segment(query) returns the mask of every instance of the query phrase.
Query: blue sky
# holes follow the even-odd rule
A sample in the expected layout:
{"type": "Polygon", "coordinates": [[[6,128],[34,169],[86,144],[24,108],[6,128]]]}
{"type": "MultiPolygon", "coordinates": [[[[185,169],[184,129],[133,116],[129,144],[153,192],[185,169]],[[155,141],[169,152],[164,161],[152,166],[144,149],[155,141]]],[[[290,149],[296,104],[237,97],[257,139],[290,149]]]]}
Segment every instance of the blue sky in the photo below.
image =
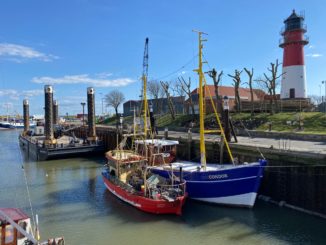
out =
{"type": "MultiPolygon", "coordinates": [[[[0,114],[6,114],[6,105],[9,104],[11,113],[15,112],[22,113],[22,99],[30,98],[30,114],[42,114],[44,84],[53,84],[55,91],[54,97],[59,101],[60,114],[73,114],[81,112],[80,102],[86,101],[86,87],[95,86],[97,107],[95,112],[101,113],[101,98],[113,89],[119,89],[127,99],[138,99],[141,87],[142,62],[145,38],[149,36],[149,79],[175,80],[178,76],[193,77],[193,85],[195,89],[195,75],[192,71],[197,65],[197,60],[193,58],[197,53],[198,37],[191,29],[198,29],[208,33],[204,54],[208,62],[204,70],[215,68],[227,74],[244,67],[255,68],[255,78],[263,74],[271,61],[282,60],[282,49],[278,47],[283,20],[295,9],[299,12],[304,11],[310,42],[305,48],[307,72],[308,94],[319,95],[325,91],[324,87],[320,90],[321,81],[326,79],[326,30],[325,25],[326,1],[292,1],[226,0],[215,1],[181,0],[177,1],[139,0],[114,1],[110,0],[59,0],[55,1],[43,0],[0,0],[0,114]]],[[[231,79],[225,75],[222,80],[223,85],[231,85],[231,79]]],[[[243,73],[243,82],[247,79],[243,73]]]]}

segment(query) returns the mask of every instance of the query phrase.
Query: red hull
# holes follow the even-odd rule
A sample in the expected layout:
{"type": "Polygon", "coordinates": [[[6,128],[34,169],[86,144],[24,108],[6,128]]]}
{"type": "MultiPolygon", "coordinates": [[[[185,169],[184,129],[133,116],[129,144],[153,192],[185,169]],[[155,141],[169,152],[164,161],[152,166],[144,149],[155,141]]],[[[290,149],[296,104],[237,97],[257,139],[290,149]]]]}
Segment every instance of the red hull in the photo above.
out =
{"type": "Polygon", "coordinates": [[[163,200],[155,200],[130,193],[118,186],[111,183],[104,175],[103,178],[104,182],[109,191],[122,200],[137,208],[141,210],[149,213],[160,214],[173,214],[182,215],[182,207],[185,202],[185,196],[179,197],[176,201],[170,202],[163,200]]]}

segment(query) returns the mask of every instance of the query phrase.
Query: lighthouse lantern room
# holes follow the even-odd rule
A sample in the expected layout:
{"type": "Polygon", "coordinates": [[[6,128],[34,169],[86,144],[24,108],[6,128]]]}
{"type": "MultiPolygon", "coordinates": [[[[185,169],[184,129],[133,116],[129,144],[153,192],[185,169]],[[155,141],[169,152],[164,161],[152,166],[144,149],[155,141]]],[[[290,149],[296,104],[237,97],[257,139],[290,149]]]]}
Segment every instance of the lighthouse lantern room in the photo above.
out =
{"type": "Polygon", "coordinates": [[[309,43],[308,37],[303,34],[306,32],[306,26],[304,23],[304,16],[297,14],[294,9],[293,12],[284,22],[285,25],[281,32],[282,37],[279,45],[283,50],[283,66],[281,86],[281,99],[290,99],[307,98],[306,83],[306,72],[304,60],[304,46],[309,43]]]}

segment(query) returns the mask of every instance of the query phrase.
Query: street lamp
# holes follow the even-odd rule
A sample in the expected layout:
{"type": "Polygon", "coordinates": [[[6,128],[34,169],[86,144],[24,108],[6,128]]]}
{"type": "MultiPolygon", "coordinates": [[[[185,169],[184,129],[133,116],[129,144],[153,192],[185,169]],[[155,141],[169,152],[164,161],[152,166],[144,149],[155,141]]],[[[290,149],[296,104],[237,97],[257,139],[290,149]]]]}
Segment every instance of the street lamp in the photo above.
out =
{"type": "Polygon", "coordinates": [[[82,121],[84,127],[84,108],[86,103],[85,102],[81,102],[82,108],[82,114],[83,112],[82,117],[82,121]]]}
{"type": "Polygon", "coordinates": [[[101,96],[101,103],[102,115],[104,115],[103,108],[103,100],[106,98],[103,97],[103,93],[99,93],[101,96]]]}
{"type": "Polygon", "coordinates": [[[325,89],[324,100],[324,111],[326,114],[326,80],[322,81],[321,83],[325,85],[325,89]]]}
{"type": "Polygon", "coordinates": [[[120,122],[119,126],[120,130],[121,133],[123,129],[123,114],[120,114],[119,122],[120,122]]]}

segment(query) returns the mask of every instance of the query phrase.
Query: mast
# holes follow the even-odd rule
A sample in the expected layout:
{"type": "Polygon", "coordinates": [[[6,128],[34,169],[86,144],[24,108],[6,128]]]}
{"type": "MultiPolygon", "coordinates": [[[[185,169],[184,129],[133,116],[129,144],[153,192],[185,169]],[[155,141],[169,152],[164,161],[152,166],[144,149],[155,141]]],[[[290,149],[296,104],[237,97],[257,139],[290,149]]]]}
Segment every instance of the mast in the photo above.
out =
{"type": "Polygon", "coordinates": [[[194,30],[192,31],[198,33],[199,49],[199,60],[198,69],[193,70],[198,73],[199,77],[199,102],[200,122],[200,158],[201,166],[205,171],[206,169],[206,156],[204,132],[204,117],[203,96],[203,82],[202,61],[202,49],[203,47],[202,42],[207,41],[206,39],[202,39],[202,34],[208,35],[205,33],[200,31],[194,30]]]}
{"type": "Polygon", "coordinates": [[[143,114],[144,122],[144,130],[145,138],[147,138],[147,112],[148,108],[147,95],[147,85],[148,67],[148,43],[149,39],[147,38],[146,37],[145,44],[143,60],[143,72],[142,76],[143,84],[143,97],[144,105],[143,103],[144,109],[144,116],[143,114]]]}

